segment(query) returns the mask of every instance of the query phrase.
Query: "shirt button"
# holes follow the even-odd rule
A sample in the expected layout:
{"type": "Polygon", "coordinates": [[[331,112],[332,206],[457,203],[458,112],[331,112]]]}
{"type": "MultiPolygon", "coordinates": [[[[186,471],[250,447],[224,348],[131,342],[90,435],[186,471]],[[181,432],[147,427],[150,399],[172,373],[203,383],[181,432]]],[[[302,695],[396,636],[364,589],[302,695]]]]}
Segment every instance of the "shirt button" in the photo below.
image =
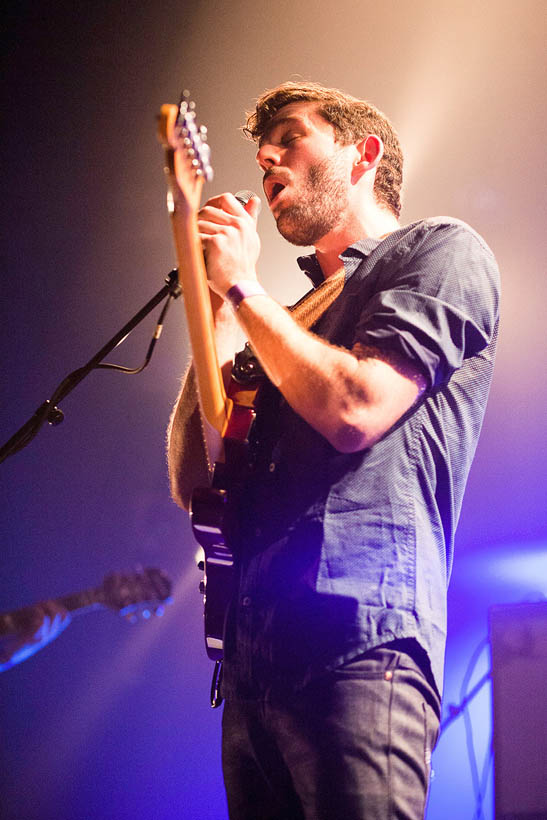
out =
{"type": "Polygon", "coordinates": [[[248,596],[244,596],[241,601],[241,605],[244,607],[249,607],[251,604],[251,598],[248,596]]]}

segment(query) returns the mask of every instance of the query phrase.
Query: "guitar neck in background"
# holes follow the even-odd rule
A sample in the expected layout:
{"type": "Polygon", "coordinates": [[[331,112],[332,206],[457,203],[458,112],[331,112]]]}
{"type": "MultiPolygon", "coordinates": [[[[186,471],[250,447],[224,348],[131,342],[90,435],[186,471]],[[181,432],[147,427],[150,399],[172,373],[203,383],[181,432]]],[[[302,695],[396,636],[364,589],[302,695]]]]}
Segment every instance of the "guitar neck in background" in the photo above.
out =
{"type": "MultiPolygon", "coordinates": [[[[63,607],[68,611],[75,614],[106,607],[103,587],[97,587],[66,595],[53,599],[52,602],[63,607]]],[[[26,628],[31,624],[36,611],[36,605],[30,605],[11,611],[0,613],[0,635],[15,634],[26,628]]]]}

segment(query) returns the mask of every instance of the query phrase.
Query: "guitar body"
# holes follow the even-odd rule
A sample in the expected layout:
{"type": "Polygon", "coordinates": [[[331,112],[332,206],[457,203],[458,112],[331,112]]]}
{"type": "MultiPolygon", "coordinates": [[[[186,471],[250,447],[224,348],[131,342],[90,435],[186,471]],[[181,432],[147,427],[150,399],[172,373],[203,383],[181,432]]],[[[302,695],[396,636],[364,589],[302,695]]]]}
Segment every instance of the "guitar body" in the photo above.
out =
{"type": "Polygon", "coordinates": [[[226,525],[224,517],[227,499],[225,491],[207,487],[194,489],[191,501],[191,522],[194,535],[204,552],[204,560],[198,564],[204,574],[199,588],[203,596],[205,643],[208,656],[214,661],[221,660],[223,656],[223,639],[225,616],[232,593],[234,582],[234,556],[228,544],[225,534],[226,525]]]}
{"type": "Polygon", "coordinates": [[[230,518],[228,500],[239,491],[243,479],[247,475],[252,454],[250,450],[249,438],[255,418],[255,406],[261,380],[255,358],[247,355],[248,347],[236,360],[235,370],[239,375],[240,382],[232,378],[228,392],[233,402],[224,443],[225,461],[215,463],[211,486],[194,489],[190,509],[191,522],[194,535],[204,552],[204,559],[200,566],[204,573],[200,586],[204,604],[204,620],[206,652],[213,661],[222,661],[224,628],[227,610],[234,591],[236,561],[231,546],[237,523],[230,518]],[[243,356],[252,362],[248,377],[249,385],[244,384],[246,367],[240,363],[243,356]]]}

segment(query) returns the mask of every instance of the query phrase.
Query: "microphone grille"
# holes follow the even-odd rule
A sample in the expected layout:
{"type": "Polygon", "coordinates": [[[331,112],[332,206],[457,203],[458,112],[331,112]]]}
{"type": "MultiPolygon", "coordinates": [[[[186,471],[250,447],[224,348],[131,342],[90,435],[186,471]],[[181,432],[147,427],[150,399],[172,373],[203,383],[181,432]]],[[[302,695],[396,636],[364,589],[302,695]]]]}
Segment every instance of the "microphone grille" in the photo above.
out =
{"type": "Polygon", "coordinates": [[[244,206],[248,203],[251,198],[255,197],[259,199],[259,212],[261,207],[261,200],[257,197],[259,196],[250,190],[240,190],[235,195],[236,199],[244,206]]]}

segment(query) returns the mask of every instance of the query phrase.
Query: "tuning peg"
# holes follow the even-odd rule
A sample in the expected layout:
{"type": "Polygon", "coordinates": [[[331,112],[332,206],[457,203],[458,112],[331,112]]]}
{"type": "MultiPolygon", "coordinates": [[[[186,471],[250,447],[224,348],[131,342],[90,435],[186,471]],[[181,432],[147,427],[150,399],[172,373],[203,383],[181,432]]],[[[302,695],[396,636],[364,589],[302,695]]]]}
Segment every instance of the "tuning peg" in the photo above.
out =
{"type": "Polygon", "coordinates": [[[190,96],[190,92],[186,89],[182,93],[179,104],[179,111],[185,112],[188,110],[190,99],[189,101],[190,96]]]}

